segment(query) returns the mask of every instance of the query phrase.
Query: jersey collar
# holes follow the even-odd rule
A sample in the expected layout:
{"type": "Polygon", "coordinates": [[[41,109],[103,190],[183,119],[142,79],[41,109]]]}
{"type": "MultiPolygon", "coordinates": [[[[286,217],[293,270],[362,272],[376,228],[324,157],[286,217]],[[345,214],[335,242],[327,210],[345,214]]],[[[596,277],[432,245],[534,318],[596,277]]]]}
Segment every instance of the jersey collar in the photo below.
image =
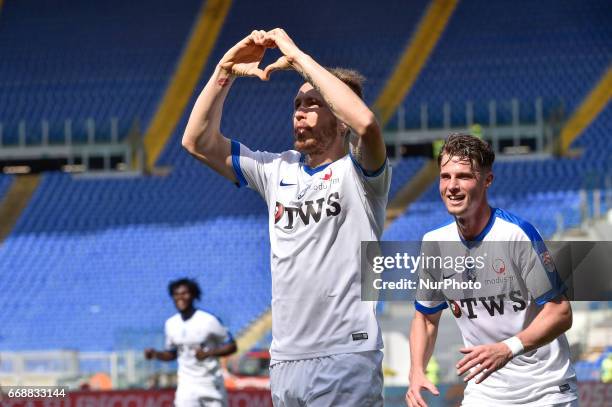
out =
{"type": "Polygon", "coordinates": [[[305,154],[301,153],[300,158],[300,163],[302,168],[307,174],[311,176],[326,169],[328,166],[345,157],[343,157],[333,162],[321,165],[315,168],[312,168],[306,164],[305,165],[305,161],[306,157],[305,154]]]}
{"type": "MultiPolygon", "coordinates": [[[[490,216],[488,222],[484,228],[477,236],[473,238],[470,242],[481,242],[486,236],[490,231],[494,223],[497,209],[490,206],[490,216]]],[[[459,229],[457,226],[457,231],[462,242],[465,244],[469,245],[469,242],[465,240],[459,231],[459,229]]]]}
{"type": "Polygon", "coordinates": [[[185,315],[182,314],[184,313],[179,312],[179,314],[181,318],[182,321],[185,322],[191,319],[195,314],[198,310],[194,307],[192,312],[185,315]]]}

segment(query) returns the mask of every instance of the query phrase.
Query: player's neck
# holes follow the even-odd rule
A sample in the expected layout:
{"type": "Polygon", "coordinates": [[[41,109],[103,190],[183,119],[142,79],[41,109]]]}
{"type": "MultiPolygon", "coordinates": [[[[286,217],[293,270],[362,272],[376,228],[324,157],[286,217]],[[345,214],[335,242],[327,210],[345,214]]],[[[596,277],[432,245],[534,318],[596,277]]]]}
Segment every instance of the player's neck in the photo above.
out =
{"type": "Polygon", "coordinates": [[[193,306],[183,311],[180,311],[180,314],[183,321],[185,321],[189,319],[195,314],[196,310],[193,306]]]}
{"type": "Polygon", "coordinates": [[[343,149],[334,148],[336,149],[331,149],[320,154],[305,154],[305,164],[311,168],[316,168],[320,166],[334,162],[340,159],[346,155],[346,151],[343,149]]]}
{"type": "Polygon", "coordinates": [[[491,215],[491,209],[488,203],[486,201],[475,211],[473,216],[459,216],[455,218],[459,232],[465,241],[469,241],[480,235],[487,225],[491,215]]]}

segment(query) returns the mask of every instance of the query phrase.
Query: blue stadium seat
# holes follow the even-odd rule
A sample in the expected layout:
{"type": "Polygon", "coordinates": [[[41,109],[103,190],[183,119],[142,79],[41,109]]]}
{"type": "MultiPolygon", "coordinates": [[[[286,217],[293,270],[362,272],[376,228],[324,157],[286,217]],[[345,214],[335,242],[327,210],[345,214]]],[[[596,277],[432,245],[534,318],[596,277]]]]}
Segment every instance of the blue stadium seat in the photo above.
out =
{"type": "Polygon", "coordinates": [[[392,165],[392,177],[389,195],[389,201],[391,201],[395,196],[421,168],[426,163],[426,159],[422,157],[415,157],[413,158],[403,158],[399,160],[392,165]]]}

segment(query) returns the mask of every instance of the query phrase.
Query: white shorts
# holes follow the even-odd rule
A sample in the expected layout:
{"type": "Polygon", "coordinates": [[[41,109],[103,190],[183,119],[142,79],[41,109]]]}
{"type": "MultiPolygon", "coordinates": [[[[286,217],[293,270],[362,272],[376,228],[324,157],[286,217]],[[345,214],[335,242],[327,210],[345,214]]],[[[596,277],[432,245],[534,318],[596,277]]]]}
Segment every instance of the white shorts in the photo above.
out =
{"type": "Polygon", "coordinates": [[[174,403],[175,407],[227,407],[227,395],[224,387],[222,384],[219,386],[212,385],[208,386],[179,385],[176,390],[174,403]]]}
{"type": "Polygon", "coordinates": [[[281,361],[272,364],[270,368],[270,379],[272,400],[275,407],[327,407],[331,406],[368,407],[383,407],[383,384],[382,363],[383,355],[380,350],[366,352],[339,354],[317,358],[292,361],[281,361]]]}

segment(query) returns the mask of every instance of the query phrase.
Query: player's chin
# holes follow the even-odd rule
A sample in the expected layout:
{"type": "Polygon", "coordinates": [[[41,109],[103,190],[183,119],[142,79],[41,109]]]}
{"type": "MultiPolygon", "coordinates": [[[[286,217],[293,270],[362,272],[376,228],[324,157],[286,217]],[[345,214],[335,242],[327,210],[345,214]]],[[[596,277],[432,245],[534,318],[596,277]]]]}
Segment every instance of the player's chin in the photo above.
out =
{"type": "Polygon", "coordinates": [[[454,216],[459,216],[464,215],[467,209],[467,205],[464,203],[460,205],[458,205],[455,203],[449,200],[445,201],[445,205],[448,212],[450,214],[454,216]]]}
{"type": "Polygon", "coordinates": [[[312,139],[296,139],[294,143],[294,148],[299,152],[305,154],[317,154],[320,149],[316,140],[312,139]]]}

